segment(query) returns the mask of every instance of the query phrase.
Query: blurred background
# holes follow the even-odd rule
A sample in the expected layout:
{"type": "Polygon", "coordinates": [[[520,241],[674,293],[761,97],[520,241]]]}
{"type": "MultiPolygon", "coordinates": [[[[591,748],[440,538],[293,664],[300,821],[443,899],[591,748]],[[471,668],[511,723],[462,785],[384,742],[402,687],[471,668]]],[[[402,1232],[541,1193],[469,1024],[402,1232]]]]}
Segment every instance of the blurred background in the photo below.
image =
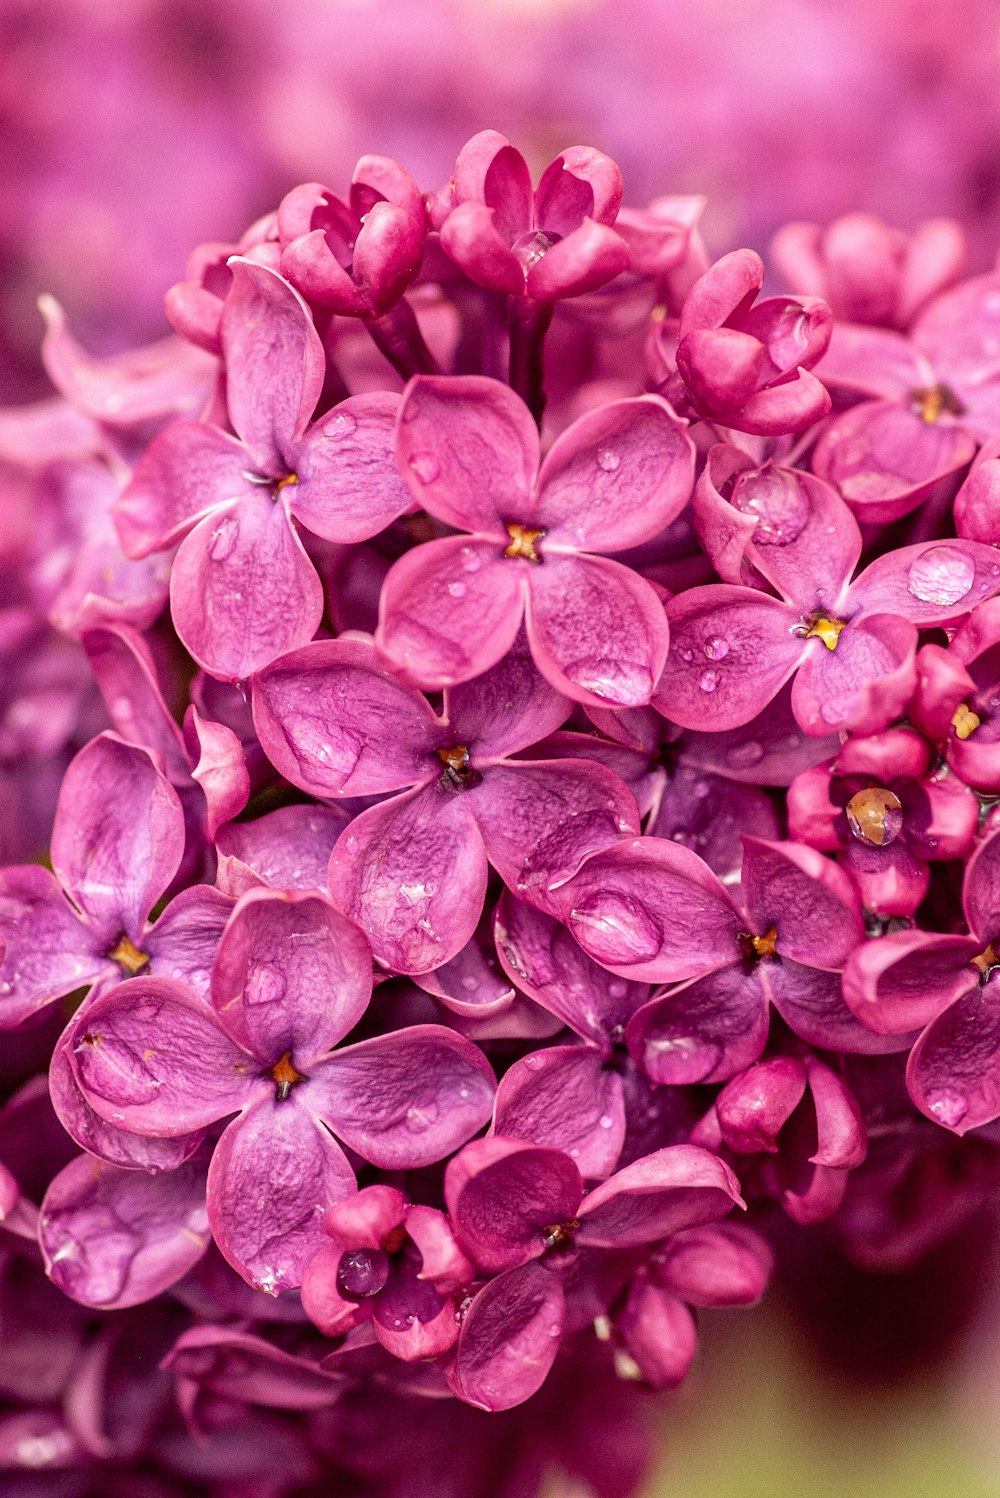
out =
{"type": "MultiPolygon", "coordinates": [[[[593,143],[620,161],[633,207],[662,192],[706,194],[705,238],[715,254],[745,243],[763,251],[774,229],[792,217],[825,222],[850,209],[869,209],[903,230],[932,215],[955,215],[969,233],[971,270],[992,265],[1000,245],[1000,4],[995,0],[0,0],[0,403],[19,403],[47,392],[38,359],[38,292],[55,293],[87,347],[107,352],[161,335],[163,290],[182,275],[189,251],[202,240],[232,240],[295,183],[316,178],[340,192],[363,151],[394,155],[427,190],[443,183],[465,138],[487,125],[509,134],[537,166],[566,144],[593,143]]],[[[980,1218],[895,1278],[856,1271],[822,1238],[794,1248],[764,1308],[704,1316],[702,1350],[690,1381],[671,1401],[665,1418],[650,1406],[663,1456],[648,1498],[944,1498],[995,1498],[1000,1491],[1000,1311],[994,1222],[980,1218]]]]}

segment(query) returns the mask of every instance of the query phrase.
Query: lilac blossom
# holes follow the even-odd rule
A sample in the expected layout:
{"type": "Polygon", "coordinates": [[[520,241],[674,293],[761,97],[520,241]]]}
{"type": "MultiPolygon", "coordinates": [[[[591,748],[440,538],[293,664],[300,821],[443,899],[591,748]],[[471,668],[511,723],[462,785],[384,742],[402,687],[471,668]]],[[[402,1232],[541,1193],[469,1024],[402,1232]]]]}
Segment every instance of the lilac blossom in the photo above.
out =
{"type": "Polygon", "coordinates": [[[639,575],[601,554],[637,544],[661,531],[680,511],[689,496],[694,453],[688,434],[667,403],[652,395],[614,403],[582,417],[552,445],[538,472],[539,440],[527,409],[510,390],[496,382],[472,376],[445,380],[417,377],[405,391],[397,426],[397,459],[418,504],[438,519],[466,532],[417,548],[392,566],[383,588],[377,644],[391,662],[422,686],[438,688],[470,679],[496,663],[514,642],[523,615],[536,666],[557,690],[584,704],[637,706],[649,701],[667,651],[667,632],[656,594],[639,575]]]}
{"type": "Polygon", "coordinates": [[[946,648],[929,642],[917,654],[917,685],[909,716],[941,754],[960,781],[978,791],[992,794],[1000,790],[1000,755],[997,750],[1000,698],[997,647],[1000,643],[1000,603],[989,598],[954,633],[946,648]]]}

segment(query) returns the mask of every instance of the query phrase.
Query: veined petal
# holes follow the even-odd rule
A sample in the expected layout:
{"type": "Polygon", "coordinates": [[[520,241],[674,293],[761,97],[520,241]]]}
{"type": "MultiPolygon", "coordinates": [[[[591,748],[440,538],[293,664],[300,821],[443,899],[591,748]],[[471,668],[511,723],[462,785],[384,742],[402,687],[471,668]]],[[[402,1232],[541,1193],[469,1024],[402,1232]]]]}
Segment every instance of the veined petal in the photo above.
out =
{"type": "Polygon", "coordinates": [[[880,1035],[907,1035],[927,1024],[957,999],[977,986],[980,974],[971,962],[980,944],[973,938],[912,930],[893,932],[860,946],[853,954],[844,973],[843,986],[844,998],[855,1015],[869,1028],[880,1035]]]}
{"type": "Polygon", "coordinates": [[[494,1274],[540,1256],[546,1248],[546,1230],[565,1224],[577,1216],[583,1190],[580,1172],[573,1160],[559,1149],[494,1136],[473,1142],[449,1163],[445,1177],[445,1197],[460,1245],[481,1269],[494,1274]]]}
{"type": "Polygon", "coordinates": [[[590,1180],[602,1180],[613,1172],[624,1143],[626,1120],[621,1076],[605,1066],[600,1053],[584,1045],[556,1046],[523,1057],[506,1072],[498,1088],[493,1125],[496,1135],[519,1139],[561,1150],[574,1160],[582,1176],[590,1180]]]}
{"type": "Polygon", "coordinates": [[[894,401],[867,401],[840,414],[826,427],[811,457],[814,473],[833,484],[864,524],[884,524],[911,512],[923,502],[941,481],[971,462],[977,443],[964,426],[948,421],[927,423],[917,412],[894,401]]]}
{"type": "Polygon", "coordinates": [[[57,998],[101,976],[117,976],[116,966],[107,958],[100,934],[84,924],[64,895],[55,878],[44,868],[28,865],[0,869],[0,1031],[15,1028],[35,1012],[57,998]]]}
{"type": "Polygon", "coordinates": [[[649,702],[667,657],[668,627],[657,593],[645,579],[622,564],[602,557],[549,554],[527,576],[527,633],[537,666],[554,687],[575,700],[593,706],[639,707],[649,702]]]}
{"type": "Polygon", "coordinates": [[[167,906],[155,923],[143,935],[143,950],[150,957],[150,969],[154,976],[172,978],[187,984],[207,995],[210,971],[221,936],[233,909],[233,900],[219,890],[207,885],[192,885],[180,892],[167,906]]]}
{"type": "Polygon", "coordinates": [[[205,422],[175,422],[164,429],[143,453],[128,483],[110,506],[122,548],[128,557],[141,558],[171,546],[199,520],[216,508],[254,490],[253,459],[242,441],[205,422]]]}
{"type": "Polygon", "coordinates": [[[566,1301],[559,1277],[538,1264],[529,1263],[493,1279],[477,1294],[462,1324],[453,1376],[455,1390],[465,1402],[489,1411],[508,1409],[526,1401],[544,1382],[559,1349],[566,1301]]]}
{"type": "Polygon", "coordinates": [[[793,683],[791,701],[796,720],[804,732],[817,737],[848,728],[861,735],[879,732],[903,714],[915,687],[916,671],[914,658],[917,639],[915,625],[895,614],[870,614],[850,622],[840,633],[832,652],[818,638],[807,641],[802,663],[793,683]]]}
{"type": "Polygon", "coordinates": [[[251,822],[230,823],[220,828],[216,840],[218,860],[217,885],[226,894],[236,898],[260,882],[280,890],[324,890],[331,850],[351,819],[343,808],[311,804],[281,807],[251,822]]]}
{"type": "Polygon", "coordinates": [[[255,1288],[273,1295],[299,1286],[309,1260],[325,1241],[322,1218],[329,1205],[356,1190],[354,1175],[341,1149],[293,1092],[285,1101],[264,1097],[227,1127],[213,1154],[208,1179],[208,1211],[214,1239],[227,1261],[255,1288]]]}
{"type": "Polygon", "coordinates": [[[501,759],[537,744],[559,728],[571,712],[571,703],[542,677],[534,664],[523,629],[509,651],[497,665],[471,680],[446,690],[443,716],[456,741],[468,746],[476,764],[485,759],[501,759]]]}
{"type": "Polygon", "coordinates": [[[1000,935],[1000,831],[995,831],[983,839],[970,858],[966,870],[963,892],[963,906],[967,922],[973,935],[988,943],[1000,935]]]}
{"type": "Polygon", "coordinates": [[[413,505],[412,497],[397,468],[394,453],[394,428],[400,401],[395,394],[375,390],[343,400],[309,429],[290,455],[298,483],[291,486],[290,507],[294,515],[313,533],[335,542],[358,542],[376,535],[413,505]]]}
{"type": "Polygon", "coordinates": [[[324,604],[322,585],[289,519],[284,501],[260,489],[203,519],[183,541],[175,557],[170,582],[172,618],[179,636],[191,655],[210,674],[224,680],[243,681],[277,656],[310,640],[321,622],[324,604]]]}
{"type": "Polygon", "coordinates": [[[933,1020],[913,1047],[907,1067],[907,1083],[911,1099],[926,1116],[959,1136],[1000,1116],[1000,1019],[991,983],[967,991],[933,1020]]]}
{"type": "Polygon", "coordinates": [[[542,302],[580,295],[603,286],[628,268],[631,257],[628,245],[613,229],[586,217],[578,227],[548,248],[542,256],[531,264],[527,272],[525,287],[528,296],[542,302]]]}
{"type": "Polygon", "coordinates": [[[816,968],[841,971],[850,955],[865,938],[860,902],[856,886],[842,869],[813,848],[794,843],[771,843],[749,836],[743,838],[744,850],[742,885],[744,903],[759,936],[773,927],[777,929],[776,950],[779,955],[816,968]]]}
{"type": "Polygon", "coordinates": [[[1000,590],[1000,557],[994,547],[958,537],[903,547],[876,558],[851,586],[847,603],[865,614],[896,614],[922,627],[944,623],[970,612],[978,604],[1000,590]]]}
{"type": "Polygon", "coordinates": [[[879,1055],[907,1049],[912,1039],[912,1032],[907,1036],[877,1034],[866,1026],[849,1007],[844,997],[845,984],[839,973],[820,970],[783,958],[778,964],[767,964],[763,977],[765,988],[772,1003],[791,1030],[802,1039],[818,1047],[848,1054],[879,1055]]]}
{"type": "Polygon", "coordinates": [[[714,1154],[693,1145],[674,1145],[633,1162],[589,1193],[580,1208],[577,1241],[582,1245],[617,1249],[653,1242],[679,1230],[725,1217],[734,1204],[742,1206],[738,1180],[726,1164],[714,1154]]]}
{"type": "Polygon", "coordinates": [[[313,1069],[305,1101],[358,1155],[385,1170],[415,1169],[447,1157],[481,1127],[491,1114],[496,1083],[489,1062],[472,1042],[439,1025],[416,1025],[338,1050],[313,1069]]]}
{"type": "Polygon", "coordinates": [[[637,1067],[656,1084],[675,1086],[726,1080],[753,1063],[760,1056],[767,1039],[769,1023],[767,996],[758,974],[746,974],[737,963],[680,986],[637,1009],[627,1028],[628,1047],[637,1067]]]}

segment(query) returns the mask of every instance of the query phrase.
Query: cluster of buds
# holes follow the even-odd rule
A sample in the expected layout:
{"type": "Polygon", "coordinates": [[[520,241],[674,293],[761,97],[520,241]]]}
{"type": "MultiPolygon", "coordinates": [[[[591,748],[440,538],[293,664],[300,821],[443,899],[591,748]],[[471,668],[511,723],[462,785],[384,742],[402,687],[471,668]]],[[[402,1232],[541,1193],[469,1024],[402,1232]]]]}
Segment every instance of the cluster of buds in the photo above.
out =
{"type": "Polygon", "coordinates": [[[964,280],[956,226],[931,223],[908,239],[865,217],[783,231],[775,255],[793,291],[759,300],[765,265],[748,249],[708,262],[691,198],[624,211],[618,168],[593,148],[564,151],[533,185],[523,157],[487,131],[467,143],[446,186],[425,195],[395,162],[363,157],[344,199],[318,183],[296,188],[237,244],[201,246],[166,306],[177,337],[109,360],[86,354],[49,298],[44,357],[58,397],[0,415],[0,478],[8,505],[0,785],[12,804],[0,873],[0,1079],[7,1099],[0,1145],[0,1316],[34,1295],[66,1346],[37,1389],[26,1372],[0,1422],[0,1464],[130,1462],[148,1437],[111,1431],[113,1391],[136,1347],[158,1347],[165,1372],[143,1392],[145,1426],[171,1472],[212,1486],[247,1404],[270,1408],[247,1463],[287,1446],[285,1493],[306,1492],[317,1462],[350,1467],[348,1421],[444,1396],[480,1411],[538,1410],[576,1367],[662,1388],[681,1381],[696,1350],[694,1309],[749,1304],[765,1290],[774,1222],[828,1223],[861,1264],[904,1265],[1000,1191],[1000,828],[990,810],[1000,796],[1000,273],[964,280]],[[163,1411],[175,1381],[184,1420],[163,1411]]]}

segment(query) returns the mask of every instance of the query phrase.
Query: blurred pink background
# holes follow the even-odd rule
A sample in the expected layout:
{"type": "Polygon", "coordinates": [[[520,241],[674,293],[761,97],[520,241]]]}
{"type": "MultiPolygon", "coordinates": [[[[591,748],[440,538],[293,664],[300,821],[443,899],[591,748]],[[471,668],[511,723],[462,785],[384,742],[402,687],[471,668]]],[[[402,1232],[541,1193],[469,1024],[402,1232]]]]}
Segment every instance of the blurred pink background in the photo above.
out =
{"type": "Polygon", "coordinates": [[[0,401],[23,400],[39,392],[37,293],[48,289],[65,302],[74,326],[93,349],[109,349],[159,333],[163,290],[181,275],[188,251],[202,239],[232,239],[295,182],[316,178],[337,190],[364,150],[394,155],[429,189],[446,178],[461,142],[484,125],[507,132],[539,163],[567,143],[594,143],[620,160],[631,205],[664,191],[707,193],[706,236],[716,253],[744,242],[762,248],[782,220],[799,216],[823,222],[851,208],[870,209],[902,229],[931,214],[955,214],[970,230],[972,269],[992,263],[1000,237],[1000,9],[995,0],[489,0],[0,0],[0,314],[4,351],[0,401]]]}

